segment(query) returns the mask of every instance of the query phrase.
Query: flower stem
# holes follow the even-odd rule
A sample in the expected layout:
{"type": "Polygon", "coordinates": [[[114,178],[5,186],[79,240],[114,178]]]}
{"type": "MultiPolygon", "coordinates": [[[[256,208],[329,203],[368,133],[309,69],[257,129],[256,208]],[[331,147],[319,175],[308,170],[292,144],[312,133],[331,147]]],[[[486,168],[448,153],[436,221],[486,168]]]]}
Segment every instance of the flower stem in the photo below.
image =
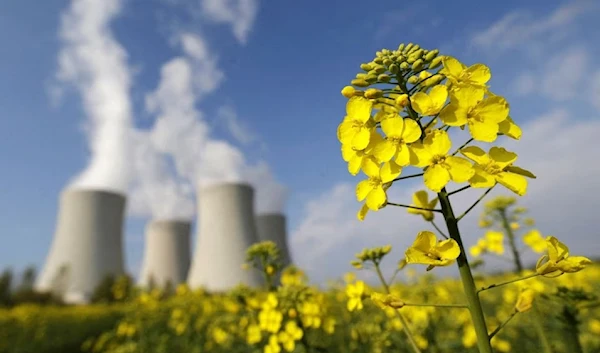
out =
{"type": "Polygon", "coordinates": [[[422,176],[425,174],[423,173],[418,173],[420,174],[416,174],[407,176],[399,177],[393,180],[392,182],[393,182],[406,179],[422,176]]]}
{"type": "Polygon", "coordinates": [[[453,156],[457,154],[461,149],[465,147],[475,139],[471,138],[468,140],[455,151],[452,155],[453,156]]]}
{"type": "MultiPolygon", "coordinates": [[[[408,326],[408,323],[402,314],[397,309],[395,311],[399,318],[401,322],[404,331],[409,341],[411,347],[414,353],[422,353],[416,342],[413,335],[408,326]]],[[[391,294],[391,292],[388,284],[385,280],[382,273],[378,262],[374,262],[375,270],[387,294],[391,294]]]]}
{"type": "Polygon", "coordinates": [[[431,307],[450,308],[468,308],[468,304],[437,304],[417,303],[404,303],[404,306],[425,307],[431,307]]]}
{"type": "Polygon", "coordinates": [[[482,307],[471,271],[458,227],[458,220],[454,215],[452,208],[446,189],[444,187],[438,195],[450,237],[456,241],[460,249],[460,253],[457,259],[457,263],[466,298],[468,302],[472,320],[475,330],[477,338],[477,344],[479,353],[493,353],[488,335],[488,331],[482,307]]]}
{"type": "Polygon", "coordinates": [[[498,287],[516,282],[523,280],[524,280],[535,277],[539,275],[538,273],[534,273],[534,274],[529,275],[515,279],[508,281],[490,285],[486,287],[481,288],[481,289],[477,291],[480,292],[484,291],[498,287]]]}
{"type": "Polygon", "coordinates": [[[509,317],[502,323],[491,333],[490,332],[489,338],[490,340],[510,321],[518,312],[518,311],[514,310],[509,317]]]}
{"type": "Polygon", "coordinates": [[[390,205],[399,207],[410,208],[415,209],[428,211],[435,212],[441,212],[441,210],[437,209],[430,209],[414,206],[389,202],[387,202],[387,205],[390,205]]]}
{"type": "Polygon", "coordinates": [[[434,227],[440,234],[441,235],[446,239],[449,239],[449,237],[437,226],[433,220],[430,221],[434,227]]]}
{"type": "Polygon", "coordinates": [[[462,215],[457,218],[456,219],[457,223],[459,221],[469,213],[478,203],[482,201],[485,196],[495,187],[493,186],[487,190],[480,196],[476,202],[465,211],[462,215]]]}
{"type": "Polygon", "coordinates": [[[458,193],[467,189],[471,188],[471,186],[469,185],[466,186],[461,188],[448,193],[448,196],[450,196],[454,194],[458,193]]]}
{"type": "Polygon", "coordinates": [[[508,237],[510,247],[512,251],[513,255],[513,259],[517,273],[521,273],[523,271],[523,267],[519,253],[515,242],[515,238],[514,233],[512,229],[509,224],[506,212],[506,209],[500,209],[499,211],[502,222],[503,227],[508,237]]]}
{"type": "Polygon", "coordinates": [[[543,349],[543,353],[553,353],[551,346],[548,339],[546,335],[546,331],[543,325],[543,319],[539,310],[535,305],[532,309],[534,315],[533,320],[534,325],[542,345],[543,349]]]}

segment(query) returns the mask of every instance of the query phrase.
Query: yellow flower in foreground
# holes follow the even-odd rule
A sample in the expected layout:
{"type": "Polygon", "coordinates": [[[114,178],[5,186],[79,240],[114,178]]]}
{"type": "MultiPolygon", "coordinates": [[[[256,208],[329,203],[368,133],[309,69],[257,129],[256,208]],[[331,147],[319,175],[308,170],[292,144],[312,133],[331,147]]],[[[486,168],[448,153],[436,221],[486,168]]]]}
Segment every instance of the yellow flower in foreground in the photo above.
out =
{"type": "Polygon", "coordinates": [[[486,88],[486,84],[491,78],[491,71],[485,64],[475,64],[468,67],[456,59],[450,56],[446,56],[442,59],[443,67],[440,71],[440,73],[445,75],[450,83],[455,84],[471,85],[482,90],[486,88]]]}
{"type": "Polygon", "coordinates": [[[494,231],[489,231],[485,234],[486,246],[486,250],[493,253],[500,255],[504,254],[504,245],[503,243],[504,235],[502,232],[494,231]]]}
{"type": "Polygon", "coordinates": [[[423,143],[416,143],[412,145],[412,149],[416,156],[418,162],[414,165],[422,168],[427,167],[424,174],[424,184],[431,190],[437,193],[448,184],[447,183],[451,180],[459,183],[468,181],[473,176],[474,172],[473,168],[470,162],[464,158],[447,155],[451,148],[451,140],[446,132],[439,130],[435,130],[424,138],[423,143]]]}
{"type": "Polygon", "coordinates": [[[295,321],[288,321],[285,326],[284,330],[279,333],[278,340],[283,347],[285,351],[290,352],[294,351],[295,347],[295,342],[299,340],[303,337],[303,332],[297,325],[295,321]]]}
{"type": "Polygon", "coordinates": [[[525,244],[529,246],[534,252],[540,253],[544,252],[547,248],[546,242],[539,231],[536,229],[532,229],[523,236],[523,240],[525,244]]]}
{"type": "Polygon", "coordinates": [[[420,92],[415,93],[411,98],[412,107],[415,111],[424,116],[432,116],[438,114],[443,107],[448,97],[448,90],[446,86],[442,85],[436,85],[430,90],[429,94],[424,93],[420,92]]]}
{"type": "MultiPolygon", "coordinates": [[[[357,217],[359,221],[364,221],[365,218],[369,210],[370,210],[368,206],[365,201],[365,203],[362,206],[357,213],[357,217]]],[[[390,188],[392,184],[390,183],[383,185],[383,190],[386,191],[390,188]]]]}
{"type": "Polygon", "coordinates": [[[515,305],[515,310],[518,312],[522,313],[527,311],[531,309],[532,307],[535,296],[535,291],[532,289],[528,288],[521,291],[515,305]]]}
{"type": "MultiPolygon", "coordinates": [[[[414,193],[412,197],[413,198],[413,202],[410,206],[420,207],[426,209],[433,209],[437,205],[438,199],[437,197],[429,201],[427,191],[421,190],[414,193]]],[[[426,221],[432,221],[434,218],[434,213],[431,211],[412,208],[408,208],[407,211],[412,214],[418,215],[422,215],[426,221]]]]}
{"type": "Polygon", "coordinates": [[[346,291],[346,293],[349,299],[347,303],[347,307],[348,311],[361,310],[363,307],[362,298],[365,293],[365,283],[362,281],[357,281],[353,284],[348,284],[346,291]]]}
{"type": "Polygon", "coordinates": [[[370,142],[364,150],[357,150],[353,148],[351,144],[342,144],[341,149],[342,154],[342,158],[348,163],[348,170],[351,175],[357,175],[363,167],[369,158],[372,162],[378,163],[379,161],[373,155],[373,148],[385,140],[383,138],[376,130],[371,132],[370,142]]]}
{"type": "Polygon", "coordinates": [[[556,275],[560,275],[564,273],[572,273],[577,272],[583,269],[588,265],[592,263],[588,258],[581,256],[569,256],[569,250],[567,246],[559,241],[558,239],[552,236],[547,236],[546,241],[548,250],[548,254],[541,257],[536,264],[536,272],[541,275],[546,275],[551,274],[556,275]],[[542,262],[548,260],[544,263],[542,262]]]}
{"type": "Polygon", "coordinates": [[[499,130],[499,124],[507,118],[509,113],[509,106],[507,102],[503,97],[495,96],[484,98],[484,92],[468,85],[452,92],[450,102],[440,113],[439,117],[446,125],[460,127],[468,124],[470,134],[475,140],[485,142],[492,142],[496,140],[499,130]]]}
{"type": "Polygon", "coordinates": [[[409,118],[402,118],[398,115],[381,120],[381,127],[387,138],[378,142],[374,147],[372,151],[373,155],[382,162],[386,162],[393,159],[399,166],[406,166],[410,164],[411,160],[411,153],[408,145],[418,140],[421,136],[421,129],[418,123],[409,118]]]}
{"type": "Polygon", "coordinates": [[[384,294],[375,292],[371,294],[371,299],[376,305],[382,309],[388,308],[398,309],[402,308],[405,304],[397,295],[391,294],[384,294]]]}
{"type": "Polygon", "coordinates": [[[514,139],[519,140],[522,134],[522,131],[520,127],[514,123],[514,122],[510,116],[509,115],[506,119],[499,123],[499,132],[502,134],[514,139]]]}
{"type": "Polygon", "coordinates": [[[474,176],[469,179],[469,183],[472,187],[479,188],[488,188],[493,186],[498,182],[510,190],[521,196],[525,195],[527,188],[527,180],[525,176],[532,178],[536,178],[534,174],[524,169],[513,165],[517,158],[516,154],[500,147],[491,147],[488,155],[480,148],[476,146],[471,146],[461,149],[460,153],[477,163],[473,166],[474,170],[474,176]]]}
{"type": "Polygon", "coordinates": [[[343,144],[352,146],[356,150],[364,150],[368,145],[370,140],[371,132],[375,126],[374,122],[371,118],[371,114],[373,103],[369,100],[363,97],[351,97],[346,106],[347,114],[343,121],[338,127],[337,133],[339,141],[343,144]]]}
{"type": "Polygon", "coordinates": [[[380,168],[378,164],[370,160],[366,160],[363,169],[364,173],[368,176],[369,179],[359,182],[356,188],[357,201],[362,201],[366,199],[366,204],[369,209],[374,210],[378,210],[385,206],[387,202],[386,192],[384,188],[384,185],[391,182],[401,174],[401,167],[391,161],[386,163],[380,168]]]}
{"type": "Polygon", "coordinates": [[[446,266],[452,264],[460,254],[460,248],[456,241],[452,239],[442,241],[438,241],[434,233],[427,231],[423,231],[418,234],[416,239],[412,246],[406,250],[405,254],[407,263],[422,264],[429,265],[427,270],[431,270],[434,266],[446,266]]]}

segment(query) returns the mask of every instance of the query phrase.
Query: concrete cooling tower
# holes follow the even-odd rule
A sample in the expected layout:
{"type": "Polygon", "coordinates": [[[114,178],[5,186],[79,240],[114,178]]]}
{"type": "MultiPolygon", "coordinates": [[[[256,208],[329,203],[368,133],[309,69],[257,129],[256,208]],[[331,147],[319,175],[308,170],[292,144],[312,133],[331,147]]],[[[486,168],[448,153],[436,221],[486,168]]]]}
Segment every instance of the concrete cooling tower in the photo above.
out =
{"type": "Polygon", "coordinates": [[[126,200],[123,195],[107,191],[76,189],[67,189],[61,194],[55,234],[45,265],[36,283],[36,289],[40,291],[51,291],[62,296],[65,301],[86,303],[99,283],[108,275],[118,276],[124,274],[124,260],[122,238],[122,231],[126,200]]]}
{"type": "Polygon", "coordinates": [[[249,286],[257,286],[263,283],[261,275],[256,269],[242,269],[242,265],[245,261],[246,249],[258,240],[254,218],[254,189],[250,186],[245,184],[227,183],[199,189],[198,202],[198,219],[196,247],[188,277],[188,285],[193,288],[203,287],[208,290],[216,292],[229,290],[239,284],[245,284],[249,286]]]}
{"type": "Polygon", "coordinates": [[[273,241],[280,250],[281,260],[284,267],[291,264],[291,260],[287,242],[286,219],[283,214],[274,213],[272,214],[267,214],[257,215],[255,219],[256,223],[259,241],[273,241]]]}
{"type": "Polygon", "coordinates": [[[144,256],[138,283],[141,287],[146,288],[152,283],[159,288],[165,288],[169,283],[174,287],[186,281],[191,258],[190,241],[191,223],[185,221],[163,220],[156,220],[148,224],[146,228],[146,239],[144,256]]]}

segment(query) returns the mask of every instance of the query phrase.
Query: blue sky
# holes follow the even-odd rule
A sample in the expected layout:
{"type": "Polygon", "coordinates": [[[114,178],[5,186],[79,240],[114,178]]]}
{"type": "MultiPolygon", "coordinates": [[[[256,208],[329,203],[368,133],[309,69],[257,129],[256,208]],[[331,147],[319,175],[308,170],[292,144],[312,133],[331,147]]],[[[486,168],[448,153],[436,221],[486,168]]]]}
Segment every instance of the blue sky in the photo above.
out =
{"type": "MultiPolygon", "coordinates": [[[[566,243],[590,256],[599,253],[600,247],[585,246],[586,239],[592,240],[592,208],[600,205],[589,195],[599,191],[600,169],[592,162],[577,161],[594,155],[595,133],[599,132],[600,66],[592,60],[600,51],[594,34],[600,31],[596,20],[600,8],[591,1],[509,1],[499,2],[457,1],[453,2],[423,1],[410,6],[398,1],[380,1],[367,5],[362,1],[280,1],[236,0],[219,2],[208,0],[124,0],[119,14],[109,24],[110,36],[127,54],[126,65],[132,79],[128,97],[132,110],[132,128],[145,132],[152,129],[158,114],[147,109],[147,96],[159,87],[163,65],[178,57],[184,57],[194,70],[197,87],[194,117],[212,127],[208,138],[226,140],[245,156],[244,168],[265,160],[275,180],[290,189],[286,209],[293,255],[316,278],[338,275],[349,269],[348,262],[361,247],[392,243],[400,254],[422,225],[420,219],[395,217],[396,210],[379,212],[368,222],[359,224],[353,216],[360,205],[353,200],[352,184],[360,180],[347,174],[334,133],[344,113],[345,99],[338,92],[358,71],[358,64],[370,60],[378,49],[395,47],[402,42],[411,42],[455,56],[466,63],[485,62],[493,72],[492,89],[510,100],[511,114],[520,125],[531,127],[531,138],[515,145],[523,160],[538,167],[538,179],[522,202],[531,207],[542,232],[573,239],[566,243]],[[204,57],[195,60],[179,39],[185,32],[204,44],[204,57]],[[582,207],[552,208],[552,202],[582,207]],[[257,6],[253,12],[239,4],[257,6]],[[576,145],[589,152],[578,154],[576,145]],[[552,176],[542,180],[542,173],[552,176]]],[[[7,0],[0,2],[0,112],[3,124],[0,130],[0,163],[3,167],[0,188],[0,267],[42,266],[54,232],[58,193],[89,164],[88,140],[82,126],[89,118],[76,87],[56,79],[59,66],[57,55],[66,45],[58,36],[61,14],[71,6],[71,1],[46,0],[42,2],[7,0]],[[63,93],[58,101],[54,94],[61,88],[63,93]]],[[[129,216],[126,229],[127,262],[131,273],[137,273],[143,250],[143,227],[152,212],[142,207],[129,216]]],[[[465,227],[470,241],[478,237],[473,218],[465,227]]],[[[415,184],[409,184],[397,196],[406,198],[415,184]]]]}

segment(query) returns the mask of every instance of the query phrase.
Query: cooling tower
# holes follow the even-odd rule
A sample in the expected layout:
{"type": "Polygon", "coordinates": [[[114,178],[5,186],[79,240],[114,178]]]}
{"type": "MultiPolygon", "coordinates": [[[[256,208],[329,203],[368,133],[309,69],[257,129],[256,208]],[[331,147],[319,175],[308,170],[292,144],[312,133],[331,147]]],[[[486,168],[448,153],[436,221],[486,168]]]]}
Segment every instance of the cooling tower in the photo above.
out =
{"type": "Polygon", "coordinates": [[[142,287],[148,287],[151,283],[160,288],[165,288],[169,283],[174,286],[186,281],[188,271],[190,264],[190,241],[191,223],[185,221],[163,220],[157,220],[148,224],[146,228],[146,237],[145,250],[138,284],[142,287]]]}
{"type": "Polygon", "coordinates": [[[126,200],[124,196],[116,193],[97,190],[67,189],[61,194],[55,234],[45,265],[36,284],[36,289],[40,291],[50,291],[62,295],[65,300],[73,302],[84,302],[88,301],[95,288],[108,275],[118,276],[124,274],[124,260],[122,238],[122,230],[126,200]]]}
{"type": "Polygon", "coordinates": [[[258,240],[254,218],[253,204],[254,200],[254,191],[252,187],[245,184],[229,183],[199,189],[198,202],[198,221],[196,246],[188,279],[189,286],[193,288],[203,287],[210,291],[226,291],[239,284],[245,284],[249,286],[257,286],[263,283],[261,275],[256,269],[242,269],[242,265],[245,261],[246,249],[258,240]]]}
{"type": "Polygon", "coordinates": [[[258,237],[260,241],[273,241],[280,250],[281,258],[283,266],[288,266],[291,262],[290,254],[287,243],[286,219],[283,214],[274,213],[272,214],[267,214],[257,215],[255,219],[257,228],[258,237]]]}

